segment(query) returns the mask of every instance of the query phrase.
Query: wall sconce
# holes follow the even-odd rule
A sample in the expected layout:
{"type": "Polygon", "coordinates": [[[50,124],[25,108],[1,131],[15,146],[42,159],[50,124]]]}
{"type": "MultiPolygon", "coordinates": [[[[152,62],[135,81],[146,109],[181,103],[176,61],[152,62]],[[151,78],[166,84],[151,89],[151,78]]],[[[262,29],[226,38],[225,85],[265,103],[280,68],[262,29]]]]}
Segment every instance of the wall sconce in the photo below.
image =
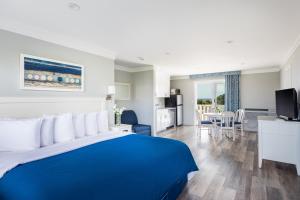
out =
{"type": "Polygon", "coordinates": [[[106,100],[112,100],[112,96],[114,95],[116,91],[115,90],[115,86],[114,85],[110,85],[109,87],[108,85],[106,100]]]}

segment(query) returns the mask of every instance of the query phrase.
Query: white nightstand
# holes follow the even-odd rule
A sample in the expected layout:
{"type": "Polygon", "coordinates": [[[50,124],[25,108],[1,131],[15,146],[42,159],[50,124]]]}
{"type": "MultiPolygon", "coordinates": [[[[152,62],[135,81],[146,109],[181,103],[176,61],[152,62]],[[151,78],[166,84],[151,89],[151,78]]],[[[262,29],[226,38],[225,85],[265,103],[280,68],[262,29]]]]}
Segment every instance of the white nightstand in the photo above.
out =
{"type": "Polygon", "coordinates": [[[132,132],[132,125],[126,124],[122,124],[120,126],[116,126],[116,125],[113,126],[109,129],[113,132],[119,133],[126,132],[132,132]]]}

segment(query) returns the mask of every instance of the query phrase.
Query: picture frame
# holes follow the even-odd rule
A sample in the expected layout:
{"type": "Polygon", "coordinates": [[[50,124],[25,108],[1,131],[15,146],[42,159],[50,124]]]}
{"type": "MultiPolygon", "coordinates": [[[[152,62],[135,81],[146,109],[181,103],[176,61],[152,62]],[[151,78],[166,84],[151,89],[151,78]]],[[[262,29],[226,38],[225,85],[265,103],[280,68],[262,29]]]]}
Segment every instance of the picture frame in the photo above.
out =
{"type": "Polygon", "coordinates": [[[83,65],[62,61],[25,54],[20,54],[20,89],[25,90],[55,91],[78,92],[84,92],[84,77],[85,71],[83,65]]]}

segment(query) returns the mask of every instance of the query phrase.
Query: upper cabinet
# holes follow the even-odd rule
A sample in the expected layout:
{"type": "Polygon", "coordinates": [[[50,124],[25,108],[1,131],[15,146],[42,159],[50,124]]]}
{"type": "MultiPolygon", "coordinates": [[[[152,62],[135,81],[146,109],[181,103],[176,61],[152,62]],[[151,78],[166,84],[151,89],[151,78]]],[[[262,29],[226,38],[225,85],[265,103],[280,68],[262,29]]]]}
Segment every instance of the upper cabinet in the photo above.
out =
{"type": "Polygon", "coordinates": [[[154,71],[155,85],[155,97],[170,97],[170,74],[158,68],[157,67],[154,71]]]}

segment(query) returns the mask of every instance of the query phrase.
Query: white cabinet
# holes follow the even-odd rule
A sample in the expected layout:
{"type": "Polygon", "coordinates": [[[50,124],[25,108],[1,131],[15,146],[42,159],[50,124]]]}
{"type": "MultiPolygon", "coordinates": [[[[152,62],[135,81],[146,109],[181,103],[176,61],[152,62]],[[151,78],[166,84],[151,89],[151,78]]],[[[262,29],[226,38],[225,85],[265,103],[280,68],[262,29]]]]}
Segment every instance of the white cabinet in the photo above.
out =
{"type": "Polygon", "coordinates": [[[285,121],[281,119],[277,119],[276,117],[264,116],[258,116],[258,151],[259,167],[262,168],[262,160],[264,159],[294,164],[296,165],[298,175],[300,175],[300,122],[285,121]]]}
{"type": "Polygon", "coordinates": [[[156,70],[154,71],[155,85],[155,97],[169,97],[170,95],[170,75],[168,73],[161,70],[156,70]]]}
{"type": "Polygon", "coordinates": [[[157,132],[165,130],[169,127],[175,124],[174,114],[175,113],[168,109],[158,109],[156,113],[156,130],[157,132]]]}

